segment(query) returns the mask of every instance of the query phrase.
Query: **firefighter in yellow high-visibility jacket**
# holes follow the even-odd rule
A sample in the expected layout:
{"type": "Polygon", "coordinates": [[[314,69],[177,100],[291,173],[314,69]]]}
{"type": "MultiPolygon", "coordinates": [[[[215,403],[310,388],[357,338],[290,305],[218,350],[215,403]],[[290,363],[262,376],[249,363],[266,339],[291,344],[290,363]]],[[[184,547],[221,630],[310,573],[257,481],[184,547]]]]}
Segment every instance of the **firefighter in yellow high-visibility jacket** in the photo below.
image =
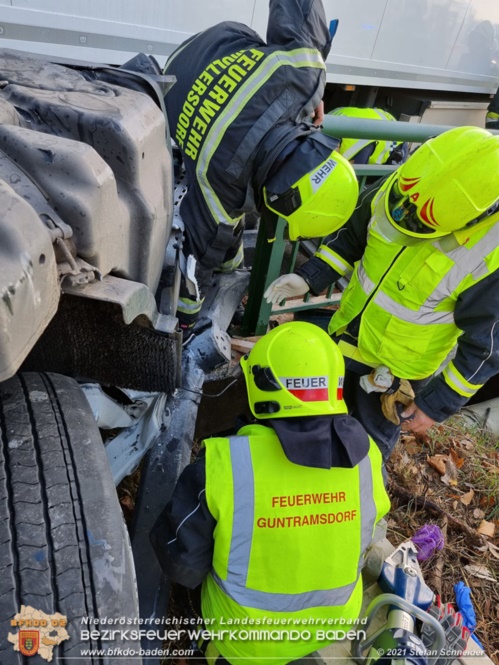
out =
{"type": "Polygon", "coordinates": [[[447,131],[423,144],[406,162],[387,178],[376,183],[361,194],[356,210],[345,226],[324,240],[314,257],[298,269],[296,274],[282,276],[271,284],[265,295],[272,303],[310,291],[317,294],[343,276],[350,276],[350,282],[328,327],[347,360],[345,392],[348,406],[388,457],[400,434],[400,416],[411,419],[402,423],[402,428],[423,433],[437,421],[442,422],[464,405],[499,368],[499,137],[478,127],[460,127],[447,131]],[[399,392],[400,402],[410,402],[399,416],[396,411],[397,398],[383,393],[383,389],[399,392]],[[399,380],[412,382],[416,394],[412,401],[407,390],[399,391],[399,380]]]}
{"type": "Polygon", "coordinates": [[[192,589],[202,583],[201,599],[202,615],[213,638],[201,646],[209,663],[239,663],[241,659],[263,665],[285,665],[332,641],[331,632],[359,617],[362,597],[361,567],[376,524],[390,507],[384,485],[381,453],[361,425],[348,414],[343,398],[344,362],[341,353],[325,331],[310,323],[292,322],[277,327],[257,342],[249,355],[242,360],[250,409],[259,423],[247,425],[234,436],[204,440],[204,455],[182,472],[171,501],[153,529],[152,539],[163,567],[172,579],[192,589]],[[269,636],[270,627],[298,627],[308,635],[289,636],[285,630],[280,638],[269,636]],[[257,631],[248,639],[247,630],[257,631]]]}

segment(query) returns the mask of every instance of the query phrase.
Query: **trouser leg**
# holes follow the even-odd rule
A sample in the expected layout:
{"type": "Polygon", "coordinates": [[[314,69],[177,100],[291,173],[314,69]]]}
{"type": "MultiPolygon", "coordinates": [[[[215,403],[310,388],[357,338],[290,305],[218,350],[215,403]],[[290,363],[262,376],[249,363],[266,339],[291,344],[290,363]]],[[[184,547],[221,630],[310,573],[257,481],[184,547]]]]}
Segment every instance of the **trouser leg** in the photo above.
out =
{"type": "Polygon", "coordinates": [[[233,239],[231,244],[226,251],[221,264],[217,266],[216,271],[225,273],[230,272],[243,266],[244,262],[243,234],[245,227],[244,218],[238,223],[233,232],[233,239]]]}
{"type": "Polygon", "coordinates": [[[486,119],[486,129],[495,130],[499,130],[499,87],[495,94],[494,98],[490,104],[487,110],[486,119]]]}
{"type": "Polygon", "coordinates": [[[211,237],[207,239],[205,253],[201,258],[197,257],[193,249],[194,243],[190,242],[188,233],[183,248],[184,259],[183,263],[177,315],[181,329],[187,331],[194,327],[203,304],[205,294],[211,283],[214,271],[231,272],[242,264],[243,258],[242,236],[245,225],[241,222],[235,227],[220,225],[214,229],[211,237]]]}
{"type": "Polygon", "coordinates": [[[487,114],[486,121],[486,129],[491,130],[498,130],[499,128],[499,114],[490,112],[487,114]]]}
{"type": "Polygon", "coordinates": [[[186,262],[190,262],[189,274],[181,273],[181,278],[179,294],[179,299],[176,313],[181,329],[185,330],[189,330],[193,328],[197,320],[204,301],[204,294],[210,282],[213,271],[208,269],[204,269],[199,263],[193,261],[186,257],[186,262]]]}

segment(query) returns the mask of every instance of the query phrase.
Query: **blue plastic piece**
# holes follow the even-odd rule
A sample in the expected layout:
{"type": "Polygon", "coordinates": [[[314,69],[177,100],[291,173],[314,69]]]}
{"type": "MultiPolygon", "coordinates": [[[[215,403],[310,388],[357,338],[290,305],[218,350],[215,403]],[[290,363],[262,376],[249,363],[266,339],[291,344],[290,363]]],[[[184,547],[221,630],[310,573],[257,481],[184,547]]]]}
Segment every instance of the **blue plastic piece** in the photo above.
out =
{"type": "Polygon", "coordinates": [[[331,40],[333,40],[337,31],[339,22],[338,18],[330,21],[329,27],[330,37],[331,35],[331,40]]]}
{"type": "Polygon", "coordinates": [[[454,589],[457,607],[463,618],[463,623],[471,632],[473,640],[483,649],[483,647],[473,633],[476,628],[476,614],[471,599],[471,590],[461,581],[454,585],[454,589]]]}

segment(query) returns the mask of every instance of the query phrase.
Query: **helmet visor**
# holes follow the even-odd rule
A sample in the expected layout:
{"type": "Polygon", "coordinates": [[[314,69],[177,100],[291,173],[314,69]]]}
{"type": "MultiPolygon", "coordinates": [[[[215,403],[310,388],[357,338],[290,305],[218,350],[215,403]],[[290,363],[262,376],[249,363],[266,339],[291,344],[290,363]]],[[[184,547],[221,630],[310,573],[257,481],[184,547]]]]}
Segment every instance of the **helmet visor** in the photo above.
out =
{"type": "Polygon", "coordinates": [[[432,236],[437,237],[443,234],[436,229],[426,224],[419,218],[417,206],[412,202],[410,197],[400,192],[398,185],[397,178],[395,176],[394,180],[389,189],[387,198],[387,211],[389,218],[395,227],[404,233],[411,236],[416,237],[428,238],[432,236]]]}

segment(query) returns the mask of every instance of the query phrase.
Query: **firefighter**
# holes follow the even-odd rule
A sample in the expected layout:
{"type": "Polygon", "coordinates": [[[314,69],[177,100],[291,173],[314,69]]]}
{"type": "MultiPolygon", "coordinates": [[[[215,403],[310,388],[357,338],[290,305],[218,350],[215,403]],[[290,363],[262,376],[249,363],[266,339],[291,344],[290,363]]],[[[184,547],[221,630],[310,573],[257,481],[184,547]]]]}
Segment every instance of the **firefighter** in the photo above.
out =
{"type": "MultiPolygon", "coordinates": [[[[404,142],[387,140],[357,139],[343,138],[338,150],[347,160],[354,164],[398,165],[406,161],[408,154],[408,144],[404,142]]],[[[330,115],[371,120],[380,120],[395,121],[395,117],[388,112],[378,108],[340,107],[328,113],[330,115]]]]}
{"type": "Polygon", "coordinates": [[[316,294],[341,277],[351,275],[351,279],[328,329],[347,359],[346,402],[388,458],[400,434],[400,403],[404,404],[402,429],[423,433],[436,422],[442,422],[467,402],[489,378],[499,371],[499,325],[499,138],[480,128],[462,127],[450,130],[426,142],[391,176],[365,190],[351,219],[341,230],[327,238],[316,254],[293,275],[284,275],[273,282],[264,296],[274,304],[286,297],[311,291],[316,294]],[[417,394],[414,401],[407,380],[417,394]],[[445,370],[434,376],[446,361],[445,370]]]}
{"type": "Polygon", "coordinates": [[[188,39],[169,57],[164,73],[175,75],[177,81],[165,99],[171,136],[181,150],[189,189],[181,203],[181,214],[185,227],[183,274],[178,312],[181,327],[187,332],[194,326],[214,270],[232,271],[243,262],[242,236],[244,214],[262,210],[265,202],[288,220],[290,237],[319,237],[339,227],[351,214],[358,196],[358,187],[352,168],[335,150],[338,140],[324,136],[310,120],[319,125],[323,117],[322,97],[325,85],[325,60],[329,52],[332,38],[326,22],[321,0],[271,0],[266,42],[248,26],[233,21],[218,24],[188,39]]]}
{"type": "Polygon", "coordinates": [[[325,625],[336,631],[359,616],[362,598],[361,566],[376,523],[389,511],[389,500],[384,487],[381,454],[362,426],[348,414],[342,395],[344,361],[338,348],[324,330],[310,323],[292,322],[279,326],[259,340],[242,362],[250,410],[259,422],[244,426],[235,436],[204,440],[204,455],[182,472],[171,501],[153,528],[152,540],[163,568],[173,580],[191,589],[202,583],[201,599],[202,615],[209,630],[217,633],[225,628],[266,631],[299,626],[310,633],[310,639],[260,636],[247,640],[228,635],[216,635],[203,647],[208,663],[238,663],[241,659],[262,664],[285,665],[334,640],[319,633],[325,625]]]}
{"type": "Polygon", "coordinates": [[[490,103],[487,109],[486,120],[486,129],[495,130],[499,130],[499,87],[494,97],[490,103]]]}

